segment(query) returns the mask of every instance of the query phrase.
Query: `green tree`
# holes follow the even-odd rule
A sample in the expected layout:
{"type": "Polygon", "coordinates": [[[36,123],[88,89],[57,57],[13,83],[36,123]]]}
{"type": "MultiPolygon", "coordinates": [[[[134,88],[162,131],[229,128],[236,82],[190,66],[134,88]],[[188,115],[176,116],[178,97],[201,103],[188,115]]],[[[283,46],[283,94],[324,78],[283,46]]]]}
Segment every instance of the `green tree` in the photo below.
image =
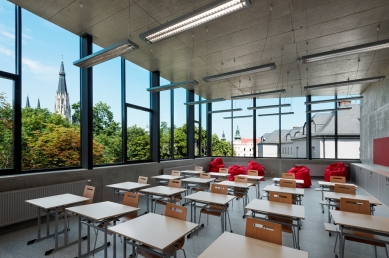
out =
{"type": "Polygon", "coordinates": [[[169,127],[168,126],[167,122],[161,122],[160,131],[160,159],[171,159],[171,128],[169,127]]]}
{"type": "Polygon", "coordinates": [[[11,104],[6,101],[5,93],[0,92],[0,169],[13,168],[13,110],[11,104]]]}
{"type": "Polygon", "coordinates": [[[133,125],[127,129],[127,135],[128,139],[127,146],[127,159],[130,160],[145,160],[150,159],[150,136],[148,132],[144,129],[135,125],[133,125]]]}
{"type": "Polygon", "coordinates": [[[218,134],[213,134],[212,137],[212,156],[230,156],[235,155],[235,151],[232,150],[232,146],[231,143],[224,140],[220,140],[217,135],[218,134]]]}

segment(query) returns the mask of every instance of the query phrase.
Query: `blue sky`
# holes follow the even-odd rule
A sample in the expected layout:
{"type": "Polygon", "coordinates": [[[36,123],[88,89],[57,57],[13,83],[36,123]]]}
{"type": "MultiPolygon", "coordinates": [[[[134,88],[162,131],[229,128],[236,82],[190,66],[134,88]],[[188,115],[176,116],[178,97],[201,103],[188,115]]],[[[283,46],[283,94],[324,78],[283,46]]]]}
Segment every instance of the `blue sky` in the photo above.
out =
{"type": "MultiPolygon", "coordinates": [[[[71,104],[79,101],[80,97],[79,80],[79,68],[71,64],[79,58],[79,37],[23,9],[22,16],[23,52],[22,56],[23,88],[23,108],[28,93],[31,106],[35,107],[39,98],[42,107],[53,111],[55,96],[58,84],[58,75],[61,61],[63,57],[65,68],[67,85],[71,104]]],[[[94,104],[101,100],[111,106],[116,121],[120,122],[121,113],[120,96],[120,58],[116,58],[107,62],[98,65],[93,68],[94,104]]],[[[14,69],[14,5],[4,0],[0,0],[0,70],[13,73],[14,69]]],[[[127,92],[126,97],[128,103],[149,107],[149,94],[145,89],[149,87],[149,71],[126,61],[127,92]]],[[[295,111],[295,115],[282,116],[282,129],[290,129],[294,126],[303,126],[305,119],[305,98],[289,98],[282,99],[282,103],[291,103],[293,107],[283,108],[283,112],[295,111]]],[[[186,98],[185,90],[179,88],[175,93],[175,125],[180,126],[186,122],[186,109],[183,104],[186,98]]],[[[231,139],[231,119],[223,119],[224,116],[230,116],[230,113],[221,113],[213,115],[213,132],[221,136],[224,129],[227,140],[231,139]]],[[[257,137],[274,130],[278,129],[278,116],[257,118],[257,137]]],[[[233,123],[233,133],[235,133],[236,127],[239,126],[242,137],[252,138],[252,118],[235,119],[233,123]]],[[[149,122],[148,117],[142,112],[129,110],[128,126],[136,124],[145,128],[149,122]]],[[[170,109],[168,105],[171,96],[164,91],[161,95],[161,121],[170,122],[170,109]]],[[[238,116],[253,114],[246,108],[252,105],[252,100],[233,101],[233,108],[241,108],[244,110],[233,114],[238,116]]],[[[11,102],[11,83],[0,78],[0,91],[6,92],[9,102],[11,102]]],[[[223,102],[213,103],[213,110],[231,108],[231,100],[223,102]]],[[[258,99],[257,106],[278,104],[278,99],[258,99]]],[[[270,113],[277,112],[277,109],[264,109],[257,113],[270,113]]],[[[334,104],[322,104],[314,108],[332,108],[334,104]]],[[[205,127],[205,105],[203,105],[203,122],[205,127]]],[[[167,80],[161,78],[161,84],[169,84],[167,80]]],[[[93,51],[102,49],[95,45],[93,51]]],[[[196,113],[198,109],[196,105],[196,113]]]]}

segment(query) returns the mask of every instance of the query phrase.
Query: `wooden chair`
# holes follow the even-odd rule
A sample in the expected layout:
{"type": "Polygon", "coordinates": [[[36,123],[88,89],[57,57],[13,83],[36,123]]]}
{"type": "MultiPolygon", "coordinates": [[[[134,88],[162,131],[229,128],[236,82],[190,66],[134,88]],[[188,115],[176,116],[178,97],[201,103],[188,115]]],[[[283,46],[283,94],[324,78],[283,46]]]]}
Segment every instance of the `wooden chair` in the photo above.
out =
{"type": "MultiPolygon", "coordinates": [[[[237,200],[241,198],[244,201],[242,202],[244,211],[245,211],[244,207],[248,204],[249,200],[248,193],[248,188],[244,188],[234,187],[232,191],[229,192],[230,195],[232,195],[236,196],[237,200]]],[[[247,177],[238,175],[234,177],[234,182],[247,183],[248,181],[247,177]]]]}
{"type": "MultiPolygon", "coordinates": [[[[222,174],[228,174],[228,168],[219,168],[219,173],[222,174]]],[[[215,181],[216,182],[221,182],[226,180],[223,178],[219,179],[218,177],[215,181]]]]}
{"type": "MultiPolygon", "coordinates": [[[[226,212],[228,217],[230,228],[231,233],[232,231],[231,224],[229,215],[228,210],[228,204],[225,206],[215,205],[211,204],[207,204],[201,208],[200,213],[199,220],[199,224],[201,224],[201,215],[206,213],[207,217],[207,226],[208,224],[208,219],[209,215],[216,216],[221,218],[221,227],[223,233],[224,229],[224,228],[222,216],[223,212],[226,212]]],[[[211,187],[211,191],[212,193],[223,194],[227,195],[228,191],[228,187],[220,185],[214,184],[211,187]]]]}
{"type": "MultiPolygon", "coordinates": [[[[338,176],[330,176],[330,182],[338,183],[342,183],[342,184],[346,183],[346,177],[338,176]]],[[[328,190],[334,192],[334,186],[329,186],[328,190]]]]}
{"type": "MultiPolygon", "coordinates": [[[[140,195],[136,193],[132,192],[125,192],[122,204],[128,206],[136,208],[138,208],[139,203],[139,199],[140,195]]],[[[138,214],[138,212],[134,213],[132,213],[120,218],[121,223],[122,222],[125,222],[132,219],[136,218],[138,214]]]]}
{"type": "MultiPolygon", "coordinates": [[[[355,235],[356,237],[352,236],[345,236],[344,240],[343,251],[344,252],[344,246],[346,240],[370,245],[374,246],[375,250],[375,257],[377,258],[377,246],[385,248],[387,258],[389,258],[387,248],[385,243],[378,241],[380,240],[376,235],[368,233],[353,231],[348,230],[347,232],[355,235]],[[357,237],[361,237],[367,238],[369,239],[362,239],[357,237]]],[[[366,200],[362,200],[347,198],[340,198],[340,210],[343,211],[356,213],[363,214],[371,216],[370,203],[366,200]]],[[[336,240],[337,241],[339,234],[337,234],[336,240]]],[[[334,246],[336,247],[336,241],[334,246]]],[[[337,229],[338,233],[340,231],[337,229]]]]}
{"type": "MultiPolygon", "coordinates": [[[[170,203],[166,204],[165,216],[168,217],[176,219],[185,221],[186,220],[187,208],[182,206],[170,203]]],[[[167,255],[168,257],[173,255],[174,251],[182,250],[184,254],[185,258],[186,256],[185,249],[184,251],[183,247],[185,243],[185,236],[181,238],[177,241],[177,242],[169,246],[167,249],[163,250],[167,255]],[[176,243],[178,245],[175,247],[176,243]]],[[[157,258],[162,257],[149,252],[143,249],[137,248],[136,250],[137,254],[139,254],[146,258],[157,258]]],[[[150,249],[150,247],[145,245],[144,245],[142,246],[150,249]]]]}
{"type": "Polygon", "coordinates": [[[282,245],[282,225],[280,224],[275,223],[262,220],[253,218],[247,218],[245,236],[268,242],[275,244],[282,245]]]}
{"type": "Polygon", "coordinates": [[[138,183],[140,183],[147,184],[148,178],[149,177],[139,176],[138,179],[138,183]]]}
{"type": "Polygon", "coordinates": [[[172,169],[171,175],[174,176],[181,176],[181,171],[173,170],[172,169]]]}
{"type": "MultiPolygon", "coordinates": [[[[258,190],[256,186],[257,186],[258,182],[257,180],[248,179],[248,182],[253,184],[252,185],[254,188],[255,186],[257,197],[258,195],[258,190]]],[[[250,176],[258,176],[258,170],[248,170],[248,171],[247,175],[250,176]]]]}
{"type": "Polygon", "coordinates": [[[87,185],[84,188],[83,197],[88,198],[90,199],[84,203],[86,204],[92,204],[93,202],[94,195],[95,191],[95,187],[87,185]]]}
{"type": "MultiPolygon", "coordinates": [[[[277,192],[269,192],[269,201],[271,201],[283,203],[292,204],[292,194],[283,193],[277,192]]],[[[291,233],[292,234],[293,242],[294,247],[296,247],[296,235],[294,231],[294,227],[293,226],[281,224],[282,226],[282,231],[287,233],[291,233]]],[[[283,223],[293,224],[293,220],[291,219],[278,217],[269,215],[267,219],[283,223]]]]}
{"type": "MultiPolygon", "coordinates": [[[[156,208],[156,204],[165,205],[169,202],[174,202],[176,203],[181,201],[181,198],[182,200],[181,194],[176,194],[178,195],[173,196],[170,198],[162,198],[156,199],[154,209],[155,212],[156,208]]],[[[182,184],[181,180],[174,180],[170,179],[168,183],[168,187],[170,187],[181,188],[182,184]]]]}
{"type": "MultiPolygon", "coordinates": [[[[288,179],[280,179],[280,187],[283,187],[296,188],[296,181],[288,179]]],[[[292,196],[292,204],[296,204],[297,202],[297,198],[294,196],[292,196]]]]}
{"type": "MultiPolygon", "coordinates": [[[[208,191],[210,186],[210,184],[202,184],[201,186],[199,185],[194,186],[196,187],[191,188],[191,192],[206,191],[208,191]]],[[[200,173],[200,178],[209,179],[211,179],[211,176],[207,173],[203,172],[205,173],[200,173]]]]}
{"type": "Polygon", "coordinates": [[[353,185],[336,184],[335,184],[334,188],[334,192],[339,193],[353,194],[354,196],[356,193],[356,187],[353,185]]]}
{"type": "Polygon", "coordinates": [[[203,167],[199,166],[195,166],[194,170],[197,171],[203,171],[203,167]]]}
{"type": "Polygon", "coordinates": [[[293,174],[289,175],[287,171],[286,173],[282,173],[282,178],[289,179],[295,179],[295,174],[293,174]]]}

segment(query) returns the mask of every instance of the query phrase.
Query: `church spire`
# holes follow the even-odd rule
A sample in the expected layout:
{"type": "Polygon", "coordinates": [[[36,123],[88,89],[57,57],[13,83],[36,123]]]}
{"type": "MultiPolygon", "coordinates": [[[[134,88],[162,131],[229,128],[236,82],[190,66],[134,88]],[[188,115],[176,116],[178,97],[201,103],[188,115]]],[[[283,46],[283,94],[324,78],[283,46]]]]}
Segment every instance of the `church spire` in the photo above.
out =
{"type": "Polygon", "coordinates": [[[58,113],[68,120],[70,122],[72,122],[71,113],[71,111],[69,99],[69,95],[67,91],[66,78],[66,77],[63,60],[62,59],[60,67],[59,76],[58,88],[56,94],[56,98],[55,103],[54,112],[58,113]]]}
{"type": "Polygon", "coordinates": [[[32,107],[30,105],[28,94],[27,96],[26,103],[25,107],[28,108],[32,107]]]}
{"type": "Polygon", "coordinates": [[[237,128],[236,133],[234,138],[237,139],[241,139],[239,127],[238,125],[237,128]]]}
{"type": "Polygon", "coordinates": [[[41,109],[39,108],[41,108],[40,104],[40,100],[38,96],[37,108],[41,109]]]}
{"type": "Polygon", "coordinates": [[[223,129],[223,133],[221,139],[221,140],[226,141],[224,130],[223,129]]]}

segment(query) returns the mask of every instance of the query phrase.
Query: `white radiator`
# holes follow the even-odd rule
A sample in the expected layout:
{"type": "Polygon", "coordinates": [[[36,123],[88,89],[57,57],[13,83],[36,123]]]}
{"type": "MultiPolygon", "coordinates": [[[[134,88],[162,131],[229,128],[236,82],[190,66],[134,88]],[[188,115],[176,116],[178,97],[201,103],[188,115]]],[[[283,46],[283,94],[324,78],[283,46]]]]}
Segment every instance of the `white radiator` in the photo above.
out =
{"type": "Polygon", "coordinates": [[[0,227],[35,218],[37,217],[37,211],[36,206],[26,203],[25,200],[27,200],[45,197],[62,194],[69,193],[82,196],[84,188],[88,181],[89,180],[82,180],[84,181],[79,181],[61,184],[24,189],[13,191],[4,192],[0,192],[0,227]]]}
{"type": "Polygon", "coordinates": [[[297,166],[305,166],[309,168],[310,170],[310,175],[313,176],[318,176],[323,177],[325,173],[326,167],[327,169],[328,164],[294,164],[297,166]]]}

